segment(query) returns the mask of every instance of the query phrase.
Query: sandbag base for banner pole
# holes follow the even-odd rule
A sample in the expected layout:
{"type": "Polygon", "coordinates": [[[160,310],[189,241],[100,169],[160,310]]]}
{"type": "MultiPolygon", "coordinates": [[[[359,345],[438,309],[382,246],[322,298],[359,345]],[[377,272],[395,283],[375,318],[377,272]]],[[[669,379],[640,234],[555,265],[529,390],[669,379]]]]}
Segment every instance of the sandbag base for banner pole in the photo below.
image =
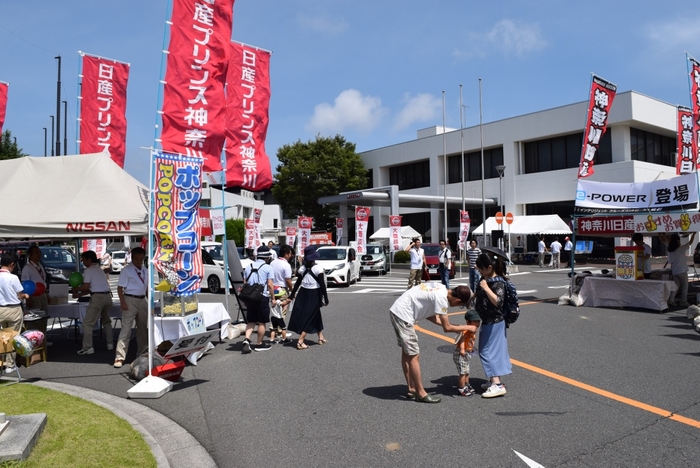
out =
{"type": "Polygon", "coordinates": [[[148,375],[133,387],[127,391],[129,398],[158,399],[172,389],[173,383],[159,377],[148,375]]]}

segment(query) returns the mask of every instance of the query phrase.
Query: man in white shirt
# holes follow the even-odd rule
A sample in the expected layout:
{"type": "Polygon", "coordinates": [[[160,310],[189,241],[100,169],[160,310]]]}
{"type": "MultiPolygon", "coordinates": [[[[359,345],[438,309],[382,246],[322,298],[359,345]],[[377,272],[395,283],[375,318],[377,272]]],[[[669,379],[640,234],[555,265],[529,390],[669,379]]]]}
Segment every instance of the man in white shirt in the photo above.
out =
{"type": "Polygon", "coordinates": [[[452,258],[452,253],[446,241],[439,241],[440,249],[438,254],[439,264],[438,271],[440,275],[442,284],[444,284],[448,290],[449,288],[449,281],[452,258]]]}
{"type": "MultiPolygon", "coordinates": [[[[42,254],[38,246],[32,245],[27,251],[27,262],[22,270],[21,281],[31,280],[39,287],[40,283],[42,288],[46,292],[47,286],[47,282],[45,269],[41,263],[42,254]]],[[[41,294],[30,296],[27,300],[27,306],[30,310],[37,309],[47,312],[48,299],[45,292],[41,294]]]]}
{"type": "Polygon", "coordinates": [[[265,244],[258,248],[256,261],[245,268],[244,275],[245,282],[251,284],[260,284],[264,286],[263,297],[259,303],[247,302],[247,321],[245,333],[245,338],[243,341],[243,354],[251,353],[251,350],[260,351],[265,351],[270,349],[271,345],[263,342],[265,331],[265,324],[270,321],[270,299],[273,307],[277,304],[274,294],[273,271],[269,264],[271,260],[271,255],[269,249],[265,244]],[[251,334],[256,327],[257,329],[257,344],[253,345],[250,341],[251,334]]]}
{"type": "Polygon", "coordinates": [[[132,332],[132,328],[135,320],[137,329],[137,357],[147,351],[148,341],[148,304],[146,299],[148,286],[148,271],[144,264],[146,252],[141,247],[137,247],[132,250],[132,261],[120,272],[117,289],[122,312],[121,329],[117,343],[114,367],[121,368],[127,354],[132,332]]]}
{"type": "Polygon", "coordinates": [[[544,241],[544,237],[542,236],[539,241],[538,244],[538,263],[539,267],[543,268],[544,266],[545,252],[547,252],[547,248],[544,241]]]}
{"type": "Polygon", "coordinates": [[[553,268],[558,269],[560,266],[560,254],[562,246],[556,237],[555,239],[550,245],[551,252],[552,256],[552,260],[551,264],[553,268]]]}
{"type": "Polygon", "coordinates": [[[276,252],[273,248],[275,244],[273,241],[269,241],[268,244],[267,244],[273,261],[278,258],[278,256],[276,252]]]}
{"type": "Polygon", "coordinates": [[[410,253],[410,267],[407,290],[415,285],[419,285],[421,283],[423,270],[427,270],[427,264],[424,251],[420,246],[421,242],[419,238],[414,238],[410,244],[404,249],[410,253]]]}
{"type": "MultiPolygon", "coordinates": [[[[0,258],[0,327],[11,329],[19,333],[21,330],[23,322],[23,313],[21,303],[22,300],[30,297],[23,292],[23,288],[17,276],[12,273],[18,261],[15,255],[3,255],[0,258]]],[[[18,371],[15,365],[15,353],[9,353],[2,356],[5,362],[5,373],[8,374],[18,371]]]]}
{"type": "Polygon", "coordinates": [[[568,263],[567,267],[571,268],[574,264],[574,252],[573,245],[569,237],[565,237],[565,243],[563,249],[567,258],[568,263]]]}
{"type": "Polygon", "coordinates": [[[292,256],[292,250],[290,246],[283,244],[280,248],[280,253],[278,258],[272,260],[270,264],[273,271],[274,297],[276,300],[276,305],[271,309],[270,344],[275,343],[275,337],[278,332],[281,337],[281,342],[286,343],[291,342],[291,339],[287,338],[287,332],[284,317],[287,313],[288,305],[286,301],[293,287],[291,279],[292,275],[292,269],[289,260],[292,256]]]}
{"type": "Polygon", "coordinates": [[[95,251],[89,250],[81,253],[81,259],[86,268],[83,274],[83,284],[72,289],[73,297],[80,297],[87,294],[91,295],[89,305],[83,323],[83,348],[76,353],[80,355],[89,355],[94,354],[93,339],[93,330],[98,318],[101,322],[101,325],[105,332],[107,350],[114,350],[113,333],[109,312],[112,306],[111,288],[108,281],[101,269],[95,251]]]}
{"type": "Polygon", "coordinates": [[[431,283],[426,283],[418,287],[407,290],[396,300],[390,309],[390,319],[396,335],[398,344],[402,350],[402,368],[408,388],[407,398],[420,402],[431,403],[439,403],[441,399],[427,393],[422,384],[419,358],[420,352],[415,325],[418,320],[426,319],[431,322],[442,326],[444,332],[476,331],[476,327],[469,325],[456,326],[451,324],[447,315],[448,307],[465,306],[470,301],[471,291],[468,286],[459,286],[450,290],[446,289],[442,284],[431,287],[431,283]]]}

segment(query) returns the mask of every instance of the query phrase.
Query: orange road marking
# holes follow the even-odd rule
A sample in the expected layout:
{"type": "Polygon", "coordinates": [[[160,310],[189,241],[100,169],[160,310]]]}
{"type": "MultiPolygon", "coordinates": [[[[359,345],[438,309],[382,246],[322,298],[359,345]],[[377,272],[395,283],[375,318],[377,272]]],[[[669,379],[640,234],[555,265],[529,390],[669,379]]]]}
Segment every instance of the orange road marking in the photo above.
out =
{"type": "MultiPolygon", "coordinates": [[[[511,363],[514,365],[548,377],[570,385],[636,408],[655,414],[668,419],[700,429],[700,421],[685,417],[657,407],[650,405],[616,394],[584,383],[511,358],[511,363]]],[[[414,328],[419,331],[431,336],[448,342],[453,344],[453,339],[439,333],[434,332],[415,325],[414,328]]]]}

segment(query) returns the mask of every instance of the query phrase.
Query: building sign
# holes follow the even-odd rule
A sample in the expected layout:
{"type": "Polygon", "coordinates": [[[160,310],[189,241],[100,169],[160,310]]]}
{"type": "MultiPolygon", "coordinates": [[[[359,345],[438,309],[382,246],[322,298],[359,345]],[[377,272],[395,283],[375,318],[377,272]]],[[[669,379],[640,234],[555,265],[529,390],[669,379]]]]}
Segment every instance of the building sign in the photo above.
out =
{"type": "Polygon", "coordinates": [[[698,205],[698,186],[696,172],[668,179],[636,183],[617,183],[595,182],[578,179],[575,206],[575,213],[623,213],[673,211],[696,209],[698,205]]]}
{"type": "Polygon", "coordinates": [[[614,216],[584,217],[576,218],[576,231],[577,235],[605,235],[618,237],[623,236],[628,236],[634,233],[634,216],[630,215],[624,216],[614,216]]]}

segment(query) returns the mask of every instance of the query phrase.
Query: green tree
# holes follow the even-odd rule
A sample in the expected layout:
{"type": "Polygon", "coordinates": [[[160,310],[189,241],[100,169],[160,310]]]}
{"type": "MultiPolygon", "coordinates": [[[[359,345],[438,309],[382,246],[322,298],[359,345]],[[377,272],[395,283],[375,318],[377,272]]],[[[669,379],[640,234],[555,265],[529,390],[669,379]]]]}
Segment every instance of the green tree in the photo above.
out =
{"type": "Polygon", "coordinates": [[[9,130],[5,130],[2,134],[0,138],[0,160],[13,159],[22,157],[27,156],[22,151],[17,145],[14,140],[9,130]]]}
{"type": "Polygon", "coordinates": [[[360,157],[355,151],[355,144],[346,141],[343,136],[325,137],[317,135],[315,140],[304,143],[298,141],[291,145],[285,145],[278,150],[277,156],[279,161],[272,192],[287,217],[292,217],[300,215],[313,216],[316,230],[326,230],[333,229],[335,225],[334,219],[338,214],[338,206],[322,206],[316,201],[321,197],[333,195],[341,192],[364,189],[367,184],[367,172],[360,157]]]}

